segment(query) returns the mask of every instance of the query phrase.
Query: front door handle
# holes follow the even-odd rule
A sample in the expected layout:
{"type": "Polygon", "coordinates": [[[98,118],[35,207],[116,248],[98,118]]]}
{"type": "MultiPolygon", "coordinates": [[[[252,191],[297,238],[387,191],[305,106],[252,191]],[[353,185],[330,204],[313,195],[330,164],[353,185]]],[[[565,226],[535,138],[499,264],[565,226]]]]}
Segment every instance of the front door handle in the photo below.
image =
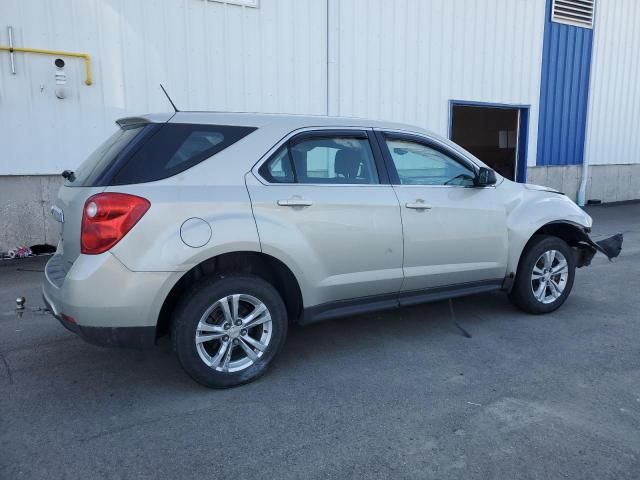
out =
{"type": "Polygon", "coordinates": [[[406,208],[414,209],[419,210],[427,210],[432,208],[431,205],[426,204],[423,199],[418,199],[414,202],[409,202],[405,204],[406,208]]]}
{"type": "Polygon", "coordinates": [[[309,200],[305,200],[300,198],[291,198],[293,199],[283,200],[279,200],[278,199],[277,204],[281,206],[296,207],[308,207],[313,205],[313,202],[309,200]]]}

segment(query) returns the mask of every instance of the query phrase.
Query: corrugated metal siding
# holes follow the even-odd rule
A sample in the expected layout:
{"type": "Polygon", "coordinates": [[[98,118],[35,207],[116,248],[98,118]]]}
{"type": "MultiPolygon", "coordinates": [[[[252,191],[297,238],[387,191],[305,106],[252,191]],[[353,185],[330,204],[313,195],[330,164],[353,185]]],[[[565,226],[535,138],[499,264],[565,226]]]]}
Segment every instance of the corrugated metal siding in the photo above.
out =
{"type": "Polygon", "coordinates": [[[355,115],[414,123],[447,136],[449,119],[449,103],[452,99],[532,106],[528,141],[530,162],[535,159],[545,1],[541,0],[350,0],[261,0],[257,9],[200,0],[29,0],[1,0],[0,5],[0,43],[6,43],[6,24],[14,25],[16,46],[82,51],[91,54],[96,85],[85,87],[82,61],[67,60],[68,99],[55,99],[53,58],[29,54],[16,54],[18,75],[10,75],[7,54],[0,52],[0,145],[0,175],[56,173],[75,166],[114,129],[113,120],[125,115],[170,109],[157,84],[163,82],[180,108],[355,115]]]}
{"type": "Polygon", "coordinates": [[[15,53],[17,75],[10,75],[8,53],[0,52],[0,174],[34,174],[57,173],[66,168],[73,168],[115,128],[113,121],[121,116],[171,109],[157,84],[163,83],[181,109],[283,112],[323,114],[326,110],[326,4],[316,0],[262,0],[258,9],[201,0],[59,0],[55,2],[47,0],[1,0],[0,5],[0,44],[7,44],[6,24],[14,26],[15,46],[87,52],[92,56],[95,85],[84,86],[84,67],[81,60],[67,58],[68,98],[59,101],[54,94],[54,57],[15,53]]]}
{"type": "Polygon", "coordinates": [[[331,30],[331,34],[338,35],[338,81],[339,100],[333,113],[387,119],[420,125],[446,136],[449,122],[449,101],[453,99],[508,104],[530,105],[529,162],[535,164],[541,59],[546,2],[539,0],[399,0],[391,2],[386,0],[335,1],[339,10],[337,15],[338,27],[331,30]]]}
{"type": "Polygon", "coordinates": [[[588,136],[586,144],[586,159],[591,164],[640,164],[640,30],[637,26],[640,22],[640,3],[636,0],[598,0],[596,12],[596,26],[593,52],[591,90],[589,104],[588,136]]]}
{"type": "Polygon", "coordinates": [[[590,29],[552,22],[550,9],[553,0],[547,0],[548,7],[546,15],[540,94],[540,111],[538,127],[538,142],[537,165],[567,165],[583,163],[587,107],[593,31],[590,29]]]}

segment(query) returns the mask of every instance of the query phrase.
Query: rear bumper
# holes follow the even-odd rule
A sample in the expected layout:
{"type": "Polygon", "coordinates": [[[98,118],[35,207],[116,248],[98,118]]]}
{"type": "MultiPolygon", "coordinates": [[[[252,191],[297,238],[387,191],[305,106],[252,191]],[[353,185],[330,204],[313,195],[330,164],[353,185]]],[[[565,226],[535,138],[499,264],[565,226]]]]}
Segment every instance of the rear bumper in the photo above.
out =
{"type": "Polygon", "coordinates": [[[134,272],[129,270],[109,252],[101,255],[80,255],[66,273],[63,279],[59,278],[60,257],[56,255],[46,264],[42,292],[45,303],[54,316],[68,329],[91,343],[107,346],[142,347],[154,345],[157,321],[163,302],[179,274],[171,272],[134,272]]]}
{"type": "Polygon", "coordinates": [[[156,332],[156,327],[87,327],[79,325],[66,319],[60,314],[55,314],[52,305],[43,294],[43,301],[54,317],[68,330],[76,334],[89,343],[96,345],[108,347],[113,347],[134,348],[138,349],[149,348],[155,344],[156,332]]]}

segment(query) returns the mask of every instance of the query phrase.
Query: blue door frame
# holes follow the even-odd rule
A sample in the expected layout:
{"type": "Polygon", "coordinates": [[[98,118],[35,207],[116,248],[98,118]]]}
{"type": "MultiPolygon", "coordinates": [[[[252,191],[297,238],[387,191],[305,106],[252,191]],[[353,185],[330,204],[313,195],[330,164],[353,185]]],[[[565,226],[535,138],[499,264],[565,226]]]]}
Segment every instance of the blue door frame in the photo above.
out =
{"type": "Polygon", "coordinates": [[[529,119],[529,115],[530,105],[512,104],[506,104],[483,102],[450,100],[449,105],[448,138],[451,139],[452,135],[453,110],[454,106],[471,106],[491,108],[511,109],[515,109],[519,110],[518,141],[516,164],[516,181],[522,183],[526,182],[527,168],[528,135],[529,119]]]}

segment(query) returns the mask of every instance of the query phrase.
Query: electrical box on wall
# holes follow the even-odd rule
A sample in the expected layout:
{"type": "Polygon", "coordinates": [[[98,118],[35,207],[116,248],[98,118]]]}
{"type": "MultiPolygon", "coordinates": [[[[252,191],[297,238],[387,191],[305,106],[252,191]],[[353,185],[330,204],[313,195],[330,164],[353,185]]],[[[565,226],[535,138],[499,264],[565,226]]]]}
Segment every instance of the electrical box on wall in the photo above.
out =
{"type": "Polygon", "coordinates": [[[55,82],[56,86],[55,90],[55,94],[58,99],[64,99],[67,95],[65,87],[67,80],[66,74],[64,69],[65,65],[65,61],[61,58],[57,58],[54,60],[55,72],[55,82]]]}

